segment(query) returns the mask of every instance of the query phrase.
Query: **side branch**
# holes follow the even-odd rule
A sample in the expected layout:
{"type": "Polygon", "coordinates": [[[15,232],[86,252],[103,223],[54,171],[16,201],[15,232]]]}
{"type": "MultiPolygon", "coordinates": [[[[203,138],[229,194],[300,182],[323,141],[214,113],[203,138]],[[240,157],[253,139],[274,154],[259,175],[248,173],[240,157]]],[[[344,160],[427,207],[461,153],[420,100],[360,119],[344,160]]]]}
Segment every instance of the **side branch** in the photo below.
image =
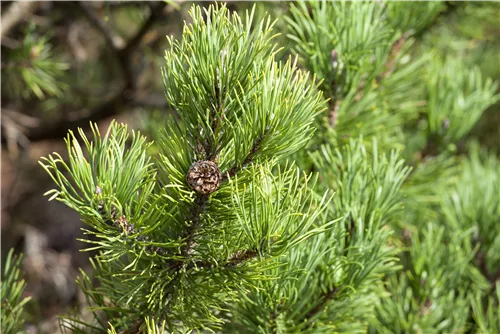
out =
{"type": "Polygon", "coordinates": [[[181,256],[185,257],[189,256],[193,252],[195,244],[195,237],[197,229],[200,227],[203,213],[205,211],[207,202],[208,202],[209,195],[197,195],[194,204],[191,209],[191,213],[188,219],[191,222],[184,234],[185,239],[186,237],[186,242],[185,246],[181,248],[181,256]]]}
{"type": "Polygon", "coordinates": [[[324,308],[328,301],[334,299],[338,291],[337,287],[333,286],[330,290],[325,293],[324,292],[320,298],[320,302],[312,309],[307,313],[306,318],[309,319],[316,315],[317,314],[324,308]]]}
{"type": "Polygon", "coordinates": [[[329,102],[329,108],[328,121],[331,128],[334,128],[336,124],[338,116],[338,112],[340,108],[340,105],[341,101],[337,99],[331,99],[329,102]]]}
{"type": "Polygon", "coordinates": [[[111,8],[130,8],[128,7],[134,8],[137,6],[137,2],[133,1],[110,1],[106,3],[106,6],[108,6],[111,8]]]}
{"type": "Polygon", "coordinates": [[[255,258],[258,254],[258,252],[254,250],[248,249],[250,250],[243,251],[239,251],[232,255],[229,259],[227,266],[233,267],[238,265],[250,259],[255,258]]]}
{"type": "MultiPolygon", "coordinates": [[[[249,260],[255,258],[258,254],[257,250],[249,249],[247,250],[240,250],[231,256],[226,263],[221,266],[224,268],[230,268],[235,267],[249,260]]],[[[212,262],[201,261],[190,263],[187,267],[187,271],[194,268],[211,269],[215,267],[215,263],[212,262]]]]}
{"type": "Polygon", "coordinates": [[[1,17],[2,25],[1,23],[0,37],[3,39],[10,31],[13,28],[20,22],[25,19],[29,19],[29,14],[35,11],[39,4],[39,2],[33,1],[14,1],[9,7],[1,17]]]}
{"type": "Polygon", "coordinates": [[[384,70],[378,75],[377,80],[379,82],[388,77],[394,72],[396,66],[395,62],[403,47],[410,36],[410,32],[405,32],[392,46],[387,60],[384,66],[384,70]]]}
{"type": "MultiPolygon", "coordinates": [[[[339,107],[340,109],[340,104],[341,100],[337,98],[338,93],[339,89],[338,84],[335,79],[331,84],[331,91],[333,92],[333,96],[331,98],[328,102],[329,107],[328,118],[329,127],[334,128],[337,122],[339,107]]],[[[337,71],[339,64],[338,53],[334,48],[331,52],[331,61],[334,71],[337,71]]]]}
{"type": "Polygon", "coordinates": [[[163,2],[158,2],[150,5],[150,14],[147,20],[143,24],[134,37],[131,38],[127,43],[121,50],[120,52],[126,55],[136,50],[139,46],[145,34],[147,33],[154,23],[164,16],[163,12],[167,4],[163,2]]]}
{"type": "Polygon", "coordinates": [[[453,1],[445,1],[446,9],[438,14],[431,23],[426,26],[422,29],[413,35],[414,38],[419,39],[423,36],[428,33],[441,22],[445,21],[455,13],[458,9],[463,8],[464,3],[457,2],[453,1]]]}
{"type": "Polygon", "coordinates": [[[163,10],[167,4],[163,2],[158,2],[150,6],[150,15],[148,18],[139,29],[135,36],[130,39],[125,46],[118,51],[118,59],[123,71],[125,76],[126,88],[129,89],[134,90],[136,86],[135,78],[133,72],[131,62],[131,56],[139,46],[144,36],[150,29],[153,24],[163,16],[163,10]]]}
{"type": "Polygon", "coordinates": [[[96,122],[119,113],[130,101],[132,97],[125,93],[125,89],[122,89],[109,98],[102,104],[90,110],[83,109],[78,112],[79,114],[83,112],[83,116],[77,117],[69,117],[75,113],[65,113],[65,116],[57,122],[50,124],[42,125],[36,128],[26,131],[26,137],[31,141],[36,141],[57,138],[61,138],[65,137],[69,130],[73,130],[79,127],[86,128],[90,121],[96,122]]]}
{"type": "Polygon", "coordinates": [[[123,47],[124,43],[123,39],[117,35],[98,17],[94,11],[87,2],[80,1],[78,4],[87,18],[90,23],[101,33],[106,41],[107,45],[116,50],[117,50],[123,47]]]}
{"type": "Polygon", "coordinates": [[[475,260],[476,264],[479,268],[484,277],[494,286],[496,282],[500,280],[500,268],[499,268],[494,272],[490,272],[487,267],[486,263],[485,254],[483,250],[480,250],[477,254],[475,260]]]}
{"type": "Polygon", "coordinates": [[[41,123],[36,128],[26,129],[25,134],[26,138],[32,141],[60,138],[64,137],[69,130],[73,130],[79,127],[86,128],[90,121],[96,122],[111,116],[118,114],[134,102],[135,90],[135,77],[133,73],[131,58],[133,54],[139,46],[144,36],[155,22],[163,17],[163,8],[168,5],[162,2],[158,2],[150,6],[151,10],[150,16],[143,24],[134,37],[129,40],[121,49],[110,40],[114,39],[113,34],[99,19],[92,10],[85,5],[81,8],[86,8],[85,15],[94,26],[101,32],[111,48],[114,50],[124,76],[124,83],[101,104],[89,110],[83,109],[72,113],[68,112],[64,112],[62,117],[57,121],[45,122],[41,123]]]}
{"type": "Polygon", "coordinates": [[[255,139],[252,147],[249,153],[245,159],[240,166],[235,165],[231,168],[230,169],[223,173],[223,180],[227,180],[229,177],[233,177],[237,173],[249,164],[253,162],[252,161],[255,155],[259,150],[261,146],[262,141],[264,138],[266,134],[264,134],[255,139]]]}
{"type": "Polygon", "coordinates": [[[347,254],[350,248],[355,231],[355,222],[353,218],[351,216],[348,224],[349,225],[345,227],[348,228],[348,231],[346,231],[344,242],[344,255],[348,255],[347,254]]]}

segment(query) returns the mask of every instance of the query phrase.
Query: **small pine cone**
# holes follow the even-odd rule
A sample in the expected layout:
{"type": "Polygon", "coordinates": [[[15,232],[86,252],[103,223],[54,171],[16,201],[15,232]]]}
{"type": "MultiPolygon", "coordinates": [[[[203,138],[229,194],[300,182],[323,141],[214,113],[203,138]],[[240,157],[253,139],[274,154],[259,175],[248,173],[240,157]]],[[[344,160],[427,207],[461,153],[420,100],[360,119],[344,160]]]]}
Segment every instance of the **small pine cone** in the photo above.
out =
{"type": "Polygon", "coordinates": [[[212,193],[217,190],[221,183],[222,175],[216,163],[206,160],[208,161],[198,161],[193,164],[187,173],[186,180],[189,186],[195,191],[204,195],[212,193]]]}

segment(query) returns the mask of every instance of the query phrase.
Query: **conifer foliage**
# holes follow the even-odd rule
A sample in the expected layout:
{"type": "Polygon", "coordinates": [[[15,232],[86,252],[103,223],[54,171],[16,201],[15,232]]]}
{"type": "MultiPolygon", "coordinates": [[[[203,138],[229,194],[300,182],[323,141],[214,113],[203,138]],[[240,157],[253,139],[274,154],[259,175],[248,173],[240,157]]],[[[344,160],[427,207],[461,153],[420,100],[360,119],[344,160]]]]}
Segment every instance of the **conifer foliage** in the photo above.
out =
{"type": "Polygon", "coordinates": [[[23,307],[30,299],[30,297],[23,298],[22,295],[26,285],[19,267],[22,260],[22,256],[14,255],[12,248],[8,254],[3,265],[1,281],[1,309],[2,307],[1,317],[2,333],[9,334],[14,334],[20,331],[24,322],[23,313],[23,307]]]}
{"type": "Polygon", "coordinates": [[[330,195],[317,197],[310,188],[312,181],[291,164],[275,169],[278,160],[302,148],[313,133],[313,118],[325,108],[325,101],[310,81],[308,74],[297,69],[295,62],[277,63],[274,59],[275,46],[271,42],[272,23],[268,17],[252,28],[253,13],[248,13],[243,20],[222,6],[210,7],[204,13],[197,5],[191,9],[192,23],[185,26],[181,41],[169,39],[170,49],[166,51],[163,73],[166,96],[176,113],[166,126],[159,141],[160,151],[156,157],[149,156],[147,150],[149,143],[138,133],[129,134],[125,125],[113,123],[103,137],[95,126],[91,140],[81,131],[79,138],[71,132],[67,139],[69,162],[56,153],[42,160],[42,164],[58,187],[48,194],[78,211],[88,226],[90,249],[100,251],[93,263],[99,286],[93,286],[90,278],[83,273],[80,284],[95,309],[95,322],[81,329],[77,319],[68,319],[63,326],[84,332],[89,329],[105,331],[111,323],[116,330],[134,332],[145,329],[144,317],[154,318],[172,331],[200,328],[213,329],[221,326],[223,306],[247,291],[256,289],[261,281],[273,280],[272,269],[280,265],[276,259],[301,242],[328,229],[334,223],[324,213],[330,195]],[[206,185],[210,167],[218,181],[204,188],[192,185],[206,185]]]}
{"type": "MultiPolygon", "coordinates": [[[[324,173],[324,166],[331,166],[330,160],[319,159],[327,146],[340,146],[339,156],[349,157],[351,144],[344,147],[343,142],[360,140],[373,153],[404,147],[403,155],[413,168],[402,184],[405,209],[384,227],[397,233],[387,240],[387,245],[398,246],[400,270],[384,272],[384,289],[376,290],[379,295],[389,297],[371,301],[376,304],[372,315],[369,307],[360,307],[365,311],[355,318],[368,326],[358,328],[361,332],[388,333],[412,332],[431,333],[464,332],[468,330],[492,332],[498,325],[493,315],[498,305],[494,292],[499,276],[491,272],[497,257],[495,239],[498,234],[489,222],[499,221],[497,158],[480,159],[477,147],[471,147],[471,159],[462,162],[463,157],[456,156],[456,144],[470,131],[486,108],[498,100],[497,85],[488,78],[484,79],[477,67],[465,67],[458,58],[439,59],[428,50],[412,50],[416,35],[443,9],[443,3],[375,2],[300,2],[292,5],[288,37],[297,43],[293,45],[306,67],[324,80],[320,88],[330,100],[328,111],[320,117],[319,127],[325,136],[316,136],[311,147],[312,169],[324,173]],[[379,141],[378,150],[366,140],[373,136],[379,141]],[[476,187],[484,189],[484,194],[471,197],[476,187]],[[481,237],[481,230],[490,230],[490,237],[481,237]],[[476,181],[470,175],[476,171],[476,181]],[[488,311],[479,308],[486,306],[487,298],[488,311]]],[[[339,192],[341,196],[345,186],[360,178],[359,169],[354,169],[339,192]]],[[[351,192],[357,204],[363,201],[360,190],[351,192]]],[[[343,299],[340,295],[329,296],[331,306],[343,299]]],[[[376,194],[390,189],[390,183],[383,182],[376,194]]],[[[383,206],[373,205],[368,212],[377,213],[383,206]]],[[[348,234],[353,238],[363,230],[351,230],[348,234]]],[[[344,205],[341,210],[343,217],[352,205],[344,205]]],[[[359,331],[349,322],[346,332],[359,331]]],[[[324,177],[331,182],[340,178],[333,176],[324,177]]],[[[343,327],[337,326],[330,331],[344,331],[343,327]]],[[[377,262],[369,261],[366,266],[377,262]]]]}
{"type": "Polygon", "coordinates": [[[500,220],[500,170],[497,158],[473,145],[467,145],[468,156],[456,154],[459,141],[464,140],[485,109],[499,99],[496,82],[483,78],[479,69],[463,66],[457,58],[438,59],[428,50],[413,47],[418,36],[444,9],[443,3],[325,2],[291,3],[285,34],[298,57],[280,61],[276,30],[270,17],[255,19],[253,9],[241,17],[221,5],[193,6],[180,38],[169,37],[162,74],[166,99],[174,111],[153,141],[115,121],[103,135],[94,124],[91,135],[70,132],[66,139],[68,159],[54,153],[40,162],[57,186],[46,194],[77,211],[88,226],[88,249],[99,252],[92,260],[93,274],[82,272],[78,282],[94,314],[91,322],[72,315],[62,319],[61,327],[73,332],[148,333],[211,331],[230,333],[431,333],[498,332],[500,230],[495,222],[500,220]]]}

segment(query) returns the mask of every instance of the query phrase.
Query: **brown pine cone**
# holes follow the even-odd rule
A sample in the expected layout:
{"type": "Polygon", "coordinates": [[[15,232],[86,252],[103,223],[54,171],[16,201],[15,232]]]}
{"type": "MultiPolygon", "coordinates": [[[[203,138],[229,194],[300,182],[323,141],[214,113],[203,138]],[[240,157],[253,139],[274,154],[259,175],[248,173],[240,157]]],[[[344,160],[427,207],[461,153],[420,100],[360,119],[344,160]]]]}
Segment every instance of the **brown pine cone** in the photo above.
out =
{"type": "Polygon", "coordinates": [[[195,191],[204,195],[212,193],[217,190],[221,183],[222,177],[220,170],[217,165],[217,164],[211,161],[206,160],[204,161],[198,161],[194,163],[190,168],[186,176],[186,180],[189,186],[195,191]]]}

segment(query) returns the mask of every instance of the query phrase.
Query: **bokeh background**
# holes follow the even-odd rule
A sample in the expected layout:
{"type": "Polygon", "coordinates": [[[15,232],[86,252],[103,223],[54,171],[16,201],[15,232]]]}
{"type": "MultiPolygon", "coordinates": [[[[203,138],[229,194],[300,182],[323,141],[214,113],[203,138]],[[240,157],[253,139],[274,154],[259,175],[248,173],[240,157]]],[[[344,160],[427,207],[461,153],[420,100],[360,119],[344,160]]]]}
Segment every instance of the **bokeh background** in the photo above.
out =
{"type": "MultiPolygon", "coordinates": [[[[10,248],[24,253],[23,268],[27,285],[25,295],[33,297],[28,306],[28,331],[34,333],[58,333],[57,314],[80,312],[85,302],[74,281],[80,267],[89,272],[88,252],[80,252],[85,245],[77,239],[82,237],[82,223],[75,213],[56,201],[49,202],[43,194],[52,187],[50,178],[38,164],[39,158],[54,152],[65,153],[64,138],[68,130],[89,129],[89,121],[97,122],[104,131],[112,118],[127,123],[154,139],[157,129],[162,126],[162,119],[170,112],[163,93],[160,68],[163,64],[163,53],[167,46],[166,35],[179,36],[192,2],[137,2],[125,1],[103,2],[61,2],[57,1],[31,2],[2,1],[1,6],[1,109],[2,146],[1,167],[1,247],[3,260],[10,248]]],[[[500,80],[500,2],[443,2],[443,10],[418,35],[414,53],[432,50],[437,58],[451,54],[461,57],[464,63],[479,65],[484,75],[500,80]]],[[[485,147],[500,155],[500,105],[496,104],[487,110],[471,134],[485,147]]],[[[278,57],[289,56],[286,24],[280,18],[287,14],[290,2],[257,2],[256,16],[269,12],[277,20],[276,30],[282,34],[277,40],[284,48],[278,57]]],[[[229,9],[241,12],[251,8],[253,2],[227,2],[229,9]]],[[[212,2],[197,2],[207,6],[212,2]]]]}

